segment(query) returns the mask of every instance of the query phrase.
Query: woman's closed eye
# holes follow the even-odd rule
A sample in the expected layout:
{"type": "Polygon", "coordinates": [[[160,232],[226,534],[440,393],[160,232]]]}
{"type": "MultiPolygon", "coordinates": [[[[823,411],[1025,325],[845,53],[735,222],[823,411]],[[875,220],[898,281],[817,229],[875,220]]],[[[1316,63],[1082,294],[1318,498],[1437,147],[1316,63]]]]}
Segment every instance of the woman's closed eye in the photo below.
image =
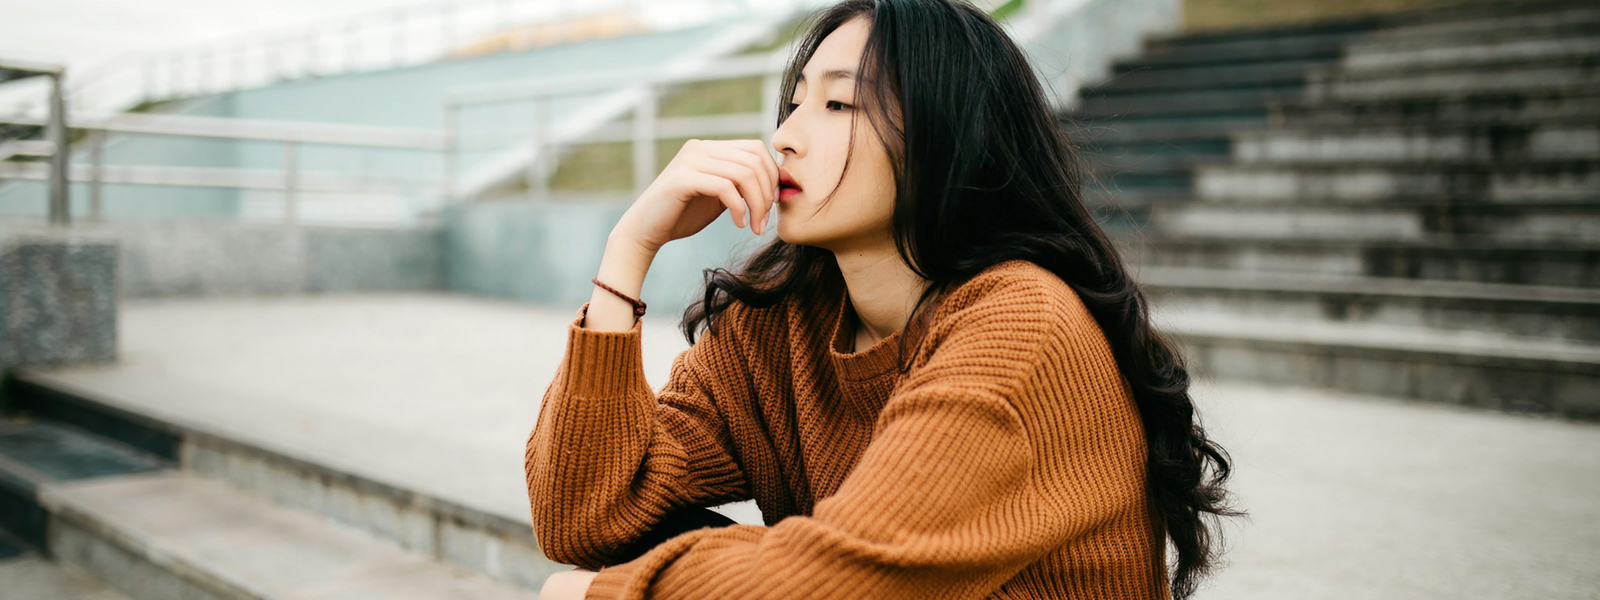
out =
{"type": "MultiPolygon", "coordinates": [[[[825,107],[834,105],[838,105],[843,108],[840,110],[851,108],[851,105],[845,104],[841,102],[837,101],[828,101],[825,107]]],[[[799,106],[799,104],[791,103],[788,106],[788,110],[792,112],[799,106]]]]}

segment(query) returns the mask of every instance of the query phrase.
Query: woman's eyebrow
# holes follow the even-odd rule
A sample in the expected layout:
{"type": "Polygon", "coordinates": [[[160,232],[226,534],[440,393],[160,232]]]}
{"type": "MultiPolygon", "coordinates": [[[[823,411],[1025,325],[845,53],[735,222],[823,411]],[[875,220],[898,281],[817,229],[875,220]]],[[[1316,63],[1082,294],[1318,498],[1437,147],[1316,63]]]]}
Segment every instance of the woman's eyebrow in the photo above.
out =
{"type": "MultiPolygon", "coordinates": [[[[822,77],[824,81],[835,79],[854,79],[856,74],[854,70],[846,69],[831,69],[824,71],[822,77]]],[[[802,72],[797,75],[797,82],[806,82],[805,74],[802,72]]]]}

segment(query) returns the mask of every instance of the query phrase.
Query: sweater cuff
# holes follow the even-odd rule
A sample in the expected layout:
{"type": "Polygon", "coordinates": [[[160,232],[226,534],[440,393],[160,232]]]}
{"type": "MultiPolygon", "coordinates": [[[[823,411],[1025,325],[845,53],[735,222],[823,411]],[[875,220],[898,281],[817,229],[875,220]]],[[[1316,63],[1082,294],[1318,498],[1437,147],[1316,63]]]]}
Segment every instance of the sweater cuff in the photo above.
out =
{"type": "Polygon", "coordinates": [[[642,355],[642,317],[636,318],[632,327],[625,331],[597,331],[582,327],[590,303],[586,302],[577,312],[568,329],[567,354],[561,375],[568,395],[589,398],[606,398],[632,395],[642,391],[653,395],[653,391],[645,377],[642,355]]]}
{"type": "Polygon", "coordinates": [[[640,561],[636,560],[601,568],[597,575],[592,579],[583,600],[615,600],[624,597],[627,589],[627,585],[637,569],[640,561]]]}

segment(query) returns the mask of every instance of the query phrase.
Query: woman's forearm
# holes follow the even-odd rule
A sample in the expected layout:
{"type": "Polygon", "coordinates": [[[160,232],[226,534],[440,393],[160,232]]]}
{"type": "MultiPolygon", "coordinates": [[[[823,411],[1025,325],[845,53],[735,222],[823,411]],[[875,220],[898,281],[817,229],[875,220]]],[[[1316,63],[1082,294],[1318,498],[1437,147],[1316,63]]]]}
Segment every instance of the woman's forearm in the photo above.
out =
{"type": "MultiPolygon", "coordinates": [[[[639,298],[646,275],[655,254],[650,251],[624,232],[613,231],[607,242],[597,276],[600,281],[634,298],[639,298]]],[[[635,321],[633,304],[598,286],[591,286],[593,290],[582,328],[599,331],[625,331],[631,329],[635,321]]]]}

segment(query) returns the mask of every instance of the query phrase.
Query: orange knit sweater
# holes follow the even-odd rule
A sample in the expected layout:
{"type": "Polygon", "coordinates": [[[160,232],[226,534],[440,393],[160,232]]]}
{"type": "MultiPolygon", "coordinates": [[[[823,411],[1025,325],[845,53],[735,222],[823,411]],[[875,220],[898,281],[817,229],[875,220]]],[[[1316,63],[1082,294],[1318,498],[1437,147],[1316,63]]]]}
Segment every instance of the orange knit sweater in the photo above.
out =
{"type": "Polygon", "coordinates": [[[1016,260],[993,266],[943,297],[927,326],[914,322],[862,352],[852,352],[855,315],[841,283],[806,300],[794,298],[760,310],[735,301],[721,316],[716,335],[706,334],[674,359],[669,380],[658,394],[645,382],[639,324],[622,333],[581,328],[588,304],[579,309],[567,332],[567,348],[526,445],[526,471],[534,530],[547,557],[600,571],[586,599],[747,598],[1168,598],[1163,537],[1153,522],[1145,492],[1146,447],[1137,410],[1101,331],[1075,293],[1054,274],[1028,261],[1016,260]],[[722,504],[754,498],[766,526],[739,524],[681,534],[628,563],[614,564],[619,551],[676,508],[722,504]],[[905,335],[910,368],[903,374],[897,367],[897,341],[905,335]]]}

